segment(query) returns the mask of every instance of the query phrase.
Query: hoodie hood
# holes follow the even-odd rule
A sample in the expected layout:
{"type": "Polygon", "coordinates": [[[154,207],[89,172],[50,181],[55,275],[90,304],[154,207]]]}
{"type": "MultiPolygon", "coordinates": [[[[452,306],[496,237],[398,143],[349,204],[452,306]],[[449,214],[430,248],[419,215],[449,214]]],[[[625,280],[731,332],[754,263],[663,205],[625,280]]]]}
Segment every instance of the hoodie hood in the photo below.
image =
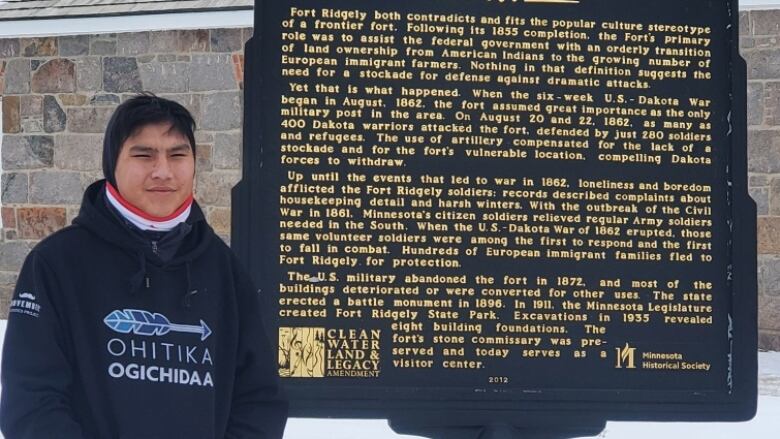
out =
{"type": "Polygon", "coordinates": [[[142,232],[133,230],[131,225],[122,223],[119,214],[111,211],[105,196],[105,180],[100,180],[90,185],[85,192],[79,214],[72,223],[84,228],[104,241],[122,249],[137,261],[138,270],[129,281],[131,294],[135,294],[143,286],[149,287],[150,280],[147,274],[147,264],[151,264],[165,270],[173,270],[185,265],[188,286],[182,298],[186,305],[190,297],[199,291],[191,286],[190,266],[192,261],[206,251],[215,235],[212,229],[206,222],[202,211],[194,201],[189,218],[167,234],[177,234],[172,238],[181,240],[175,253],[171,259],[163,261],[155,252],[150,238],[144,236],[142,232]]]}

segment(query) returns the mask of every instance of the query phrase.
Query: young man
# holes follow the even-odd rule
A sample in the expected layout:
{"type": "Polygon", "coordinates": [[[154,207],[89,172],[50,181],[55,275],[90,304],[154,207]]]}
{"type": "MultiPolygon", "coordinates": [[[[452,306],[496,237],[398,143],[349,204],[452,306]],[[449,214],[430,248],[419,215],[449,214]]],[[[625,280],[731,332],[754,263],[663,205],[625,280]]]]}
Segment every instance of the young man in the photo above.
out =
{"type": "Polygon", "coordinates": [[[66,439],[281,438],[286,420],[287,404],[281,396],[272,353],[260,316],[258,293],[228,248],[212,231],[192,195],[195,166],[194,120],[184,107],[174,102],[143,94],[120,105],[109,123],[104,141],[103,166],[106,180],[93,183],[85,192],[81,209],[73,225],[50,236],[35,247],[24,263],[12,301],[3,354],[0,426],[6,439],[66,439]]]}

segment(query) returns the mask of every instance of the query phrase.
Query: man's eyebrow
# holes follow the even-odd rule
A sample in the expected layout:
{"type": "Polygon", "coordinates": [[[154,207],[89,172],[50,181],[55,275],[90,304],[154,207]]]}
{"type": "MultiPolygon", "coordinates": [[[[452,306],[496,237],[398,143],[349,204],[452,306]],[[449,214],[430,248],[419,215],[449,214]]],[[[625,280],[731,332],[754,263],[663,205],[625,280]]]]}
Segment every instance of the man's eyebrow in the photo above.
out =
{"type": "Polygon", "coordinates": [[[183,150],[190,150],[191,148],[189,144],[179,144],[167,150],[170,152],[180,152],[183,150]]]}
{"type": "MultiPolygon", "coordinates": [[[[130,152],[144,152],[149,153],[158,151],[155,148],[143,145],[133,145],[129,147],[130,152]]],[[[184,150],[190,150],[191,148],[189,144],[179,144],[165,150],[168,152],[180,152],[184,150]]]]}
{"type": "Polygon", "coordinates": [[[145,152],[149,153],[154,151],[154,148],[148,146],[140,145],[133,145],[129,147],[130,152],[145,152]]]}

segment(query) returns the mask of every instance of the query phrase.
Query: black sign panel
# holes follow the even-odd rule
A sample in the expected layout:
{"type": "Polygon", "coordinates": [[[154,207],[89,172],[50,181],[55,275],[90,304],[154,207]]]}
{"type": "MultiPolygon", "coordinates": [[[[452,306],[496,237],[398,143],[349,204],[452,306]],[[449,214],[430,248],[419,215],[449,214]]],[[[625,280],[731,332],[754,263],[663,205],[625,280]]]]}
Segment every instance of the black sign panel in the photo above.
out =
{"type": "Polygon", "coordinates": [[[755,207],[746,190],[745,67],[737,52],[737,2],[617,1],[307,1],[271,1],[257,6],[255,36],[246,47],[244,179],[234,193],[234,244],[268,301],[269,319],[279,347],[278,365],[297,416],[391,416],[403,409],[462,411],[466,423],[519,419],[517,413],[584,415],[601,419],[746,419],[754,414],[756,393],[755,207]]]}

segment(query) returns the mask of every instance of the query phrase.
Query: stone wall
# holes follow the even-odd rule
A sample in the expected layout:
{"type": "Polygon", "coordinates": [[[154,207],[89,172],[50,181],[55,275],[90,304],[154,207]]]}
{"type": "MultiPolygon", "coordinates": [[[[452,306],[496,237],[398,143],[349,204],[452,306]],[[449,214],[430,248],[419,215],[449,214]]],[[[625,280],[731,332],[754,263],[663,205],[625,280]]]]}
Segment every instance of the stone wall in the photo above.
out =
{"type": "MultiPolygon", "coordinates": [[[[17,271],[25,255],[38,240],[68,223],[76,213],[84,186],[100,177],[101,136],[108,118],[119,101],[144,89],[177,100],[189,108],[199,122],[197,198],[205,208],[210,223],[226,239],[230,231],[230,189],[240,177],[243,59],[242,48],[252,29],[217,29],[194,31],[177,31],[0,40],[0,92],[3,96],[2,195],[4,228],[0,237],[0,316],[4,316],[17,271]]],[[[760,347],[780,351],[780,11],[753,11],[740,13],[742,53],[748,63],[748,102],[750,191],[758,206],[758,262],[760,347]]]]}
{"type": "Polygon", "coordinates": [[[0,318],[5,318],[12,289],[22,260],[38,240],[68,224],[77,213],[83,191],[88,184],[102,177],[101,165],[102,133],[113,110],[121,101],[141,91],[149,91],[181,103],[192,112],[198,124],[196,197],[203,206],[209,222],[223,238],[228,239],[230,224],[230,189],[240,179],[243,71],[243,46],[253,29],[215,29],[211,30],[171,31],[11,39],[0,39],[0,92],[2,96],[2,184],[1,188],[3,228],[0,235],[0,318]]]}
{"type": "Polygon", "coordinates": [[[747,63],[748,69],[748,118],[749,132],[748,136],[749,180],[750,192],[758,206],[758,278],[759,300],[759,347],[780,351],[780,10],[742,12],[740,17],[741,41],[741,52],[747,63]]]}

